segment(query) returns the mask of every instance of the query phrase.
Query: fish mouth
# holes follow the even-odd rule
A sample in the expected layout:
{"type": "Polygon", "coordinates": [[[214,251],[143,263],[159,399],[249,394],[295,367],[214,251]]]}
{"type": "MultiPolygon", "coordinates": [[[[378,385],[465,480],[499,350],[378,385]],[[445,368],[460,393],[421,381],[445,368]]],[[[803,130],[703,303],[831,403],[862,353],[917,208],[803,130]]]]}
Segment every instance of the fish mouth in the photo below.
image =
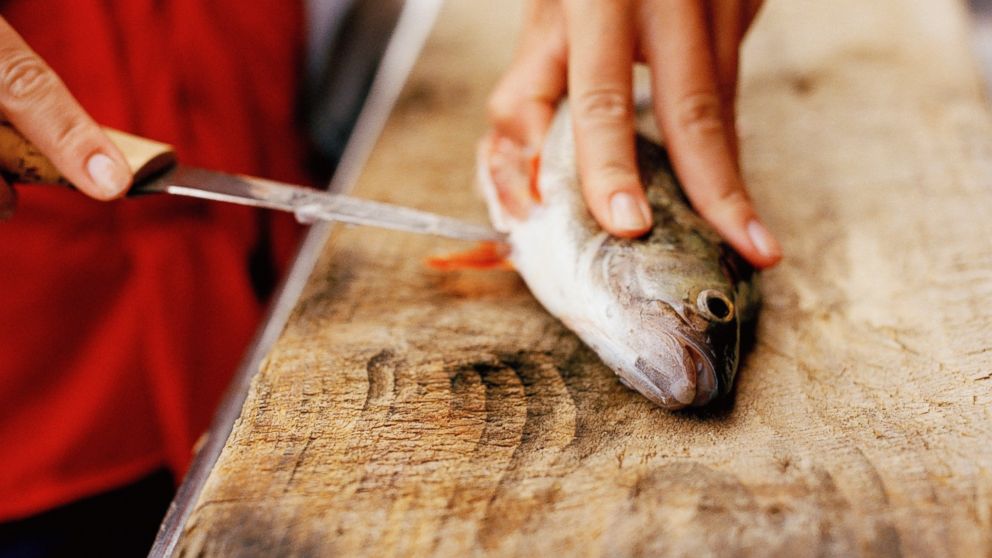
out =
{"type": "Polygon", "coordinates": [[[695,379],[695,388],[692,399],[689,403],[690,406],[703,406],[715,399],[719,392],[719,387],[716,372],[712,360],[705,355],[700,349],[686,342],[683,346],[683,363],[687,375],[693,375],[695,379]]]}
{"type": "Polygon", "coordinates": [[[706,333],[680,328],[673,331],[645,330],[635,339],[626,339],[624,344],[616,341],[621,336],[608,334],[586,320],[563,318],[564,323],[583,339],[617,375],[625,386],[636,391],[658,406],[668,410],[676,410],[688,407],[701,407],[709,404],[730,390],[735,376],[737,343],[736,322],[732,321],[706,333]]]}
{"type": "Polygon", "coordinates": [[[635,360],[636,378],[628,378],[636,390],[659,406],[672,410],[706,405],[719,395],[719,382],[712,359],[708,357],[706,352],[689,341],[682,341],[674,345],[680,353],[675,359],[654,363],[640,357],[635,360]]]}

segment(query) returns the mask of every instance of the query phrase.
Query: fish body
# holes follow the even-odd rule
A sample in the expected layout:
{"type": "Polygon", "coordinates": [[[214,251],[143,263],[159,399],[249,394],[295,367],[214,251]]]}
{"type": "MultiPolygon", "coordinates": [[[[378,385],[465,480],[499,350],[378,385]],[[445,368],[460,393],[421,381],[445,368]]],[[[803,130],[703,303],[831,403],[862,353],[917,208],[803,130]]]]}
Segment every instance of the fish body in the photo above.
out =
{"type": "Polygon", "coordinates": [[[589,213],[582,196],[567,100],[559,107],[540,154],[535,183],[531,183],[535,203],[524,215],[508,206],[506,191],[492,177],[514,173],[499,166],[528,167],[505,157],[491,158],[492,148],[480,147],[480,184],[495,228],[508,235],[509,259],[540,303],[591,347],[625,384],[660,406],[669,409],[704,405],[730,391],[739,363],[741,326],[754,316],[758,301],[755,271],[690,207],[678,184],[664,148],[640,135],[636,141],[639,169],[653,213],[654,225],[647,235],[633,240],[614,237],[602,230],[589,213]]]}

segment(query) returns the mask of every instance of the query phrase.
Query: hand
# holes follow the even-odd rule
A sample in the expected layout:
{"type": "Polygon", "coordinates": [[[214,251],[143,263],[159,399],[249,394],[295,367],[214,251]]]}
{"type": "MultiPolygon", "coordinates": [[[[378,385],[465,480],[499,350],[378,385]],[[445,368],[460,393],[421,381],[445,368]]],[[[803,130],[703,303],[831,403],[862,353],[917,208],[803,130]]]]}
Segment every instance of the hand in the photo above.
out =
{"type": "Polygon", "coordinates": [[[738,167],[735,104],[740,44],[759,7],[761,0],[530,0],[516,58],[490,98],[490,119],[496,134],[537,152],[560,99],[568,90],[584,197],[593,216],[610,233],[624,237],[640,236],[651,227],[651,213],[638,176],[635,157],[632,68],[634,61],[645,61],[651,69],[654,112],[686,194],[697,211],[750,262],[761,268],[773,265],[781,259],[781,247],[758,218],[748,196],[738,167]]]}
{"type": "MultiPolygon", "coordinates": [[[[4,19],[0,18],[0,112],[59,169],[62,174],[82,192],[96,199],[107,200],[121,196],[130,186],[132,174],[123,156],[95,122],[86,113],[58,77],[4,19]]],[[[15,198],[13,191],[6,182],[0,179],[0,218],[11,215],[15,198]]]]}

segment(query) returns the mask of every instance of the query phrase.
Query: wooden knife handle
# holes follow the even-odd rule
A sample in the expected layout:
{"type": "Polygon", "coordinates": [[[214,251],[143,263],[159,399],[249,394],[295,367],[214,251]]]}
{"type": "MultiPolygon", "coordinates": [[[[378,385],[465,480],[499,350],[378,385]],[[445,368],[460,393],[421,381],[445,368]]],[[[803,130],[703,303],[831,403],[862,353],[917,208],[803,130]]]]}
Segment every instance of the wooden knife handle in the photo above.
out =
{"type": "MultiPolygon", "coordinates": [[[[12,182],[50,184],[68,184],[68,182],[45,155],[41,152],[7,121],[0,121],[0,171],[6,179],[12,182]]],[[[110,128],[104,128],[105,132],[123,154],[135,176],[135,182],[170,167],[176,163],[175,151],[170,145],[118,131],[110,128]]]]}

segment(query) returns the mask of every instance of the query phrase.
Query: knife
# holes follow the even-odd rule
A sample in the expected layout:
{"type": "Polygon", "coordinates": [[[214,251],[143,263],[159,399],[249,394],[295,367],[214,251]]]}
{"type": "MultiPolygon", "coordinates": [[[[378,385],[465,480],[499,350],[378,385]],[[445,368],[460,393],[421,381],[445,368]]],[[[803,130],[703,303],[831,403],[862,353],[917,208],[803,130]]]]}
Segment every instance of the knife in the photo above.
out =
{"type": "MultiPolygon", "coordinates": [[[[170,145],[107,128],[103,129],[121,151],[134,173],[134,183],[127,195],[131,197],[149,194],[163,193],[290,212],[300,221],[307,224],[320,220],[375,227],[473,241],[505,241],[505,236],[489,227],[419,210],[250,176],[230,174],[179,164],[174,150],[170,145]]],[[[11,182],[21,183],[68,184],[51,162],[8,122],[0,122],[0,172],[11,182]]]]}

